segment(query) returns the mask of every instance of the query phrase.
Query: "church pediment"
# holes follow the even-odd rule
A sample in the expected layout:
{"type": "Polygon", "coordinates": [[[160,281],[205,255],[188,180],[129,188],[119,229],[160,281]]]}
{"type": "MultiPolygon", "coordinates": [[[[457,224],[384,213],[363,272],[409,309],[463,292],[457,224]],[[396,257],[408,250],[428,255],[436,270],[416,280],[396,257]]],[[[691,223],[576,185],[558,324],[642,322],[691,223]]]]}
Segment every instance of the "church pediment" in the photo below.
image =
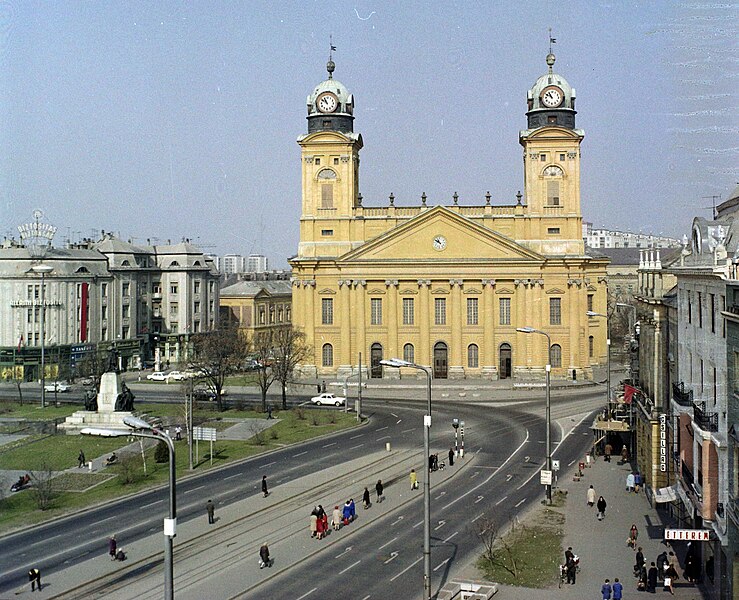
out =
{"type": "Polygon", "coordinates": [[[456,264],[482,261],[499,262],[544,261],[543,257],[535,252],[496,232],[460,215],[445,207],[438,206],[371,240],[341,257],[339,261],[346,262],[381,261],[387,263],[414,261],[452,262],[456,264]]]}
{"type": "Polygon", "coordinates": [[[546,294],[553,294],[560,295],[565,294],[565,291],[562,290],[558,288],[553,288],[546,291],[546,294]]]}
{"type": "Polygon", "coordinates": [[[480,289],[476,288],[472,288],[468,289],[465,289],[464,292],[466,294],[481,294],[482,292],[480,289]]]}
{"type": "Polygon", "coordinates": [[[514,291],[508,288],[503,287],[496,290],[496,294],[501,294],[510,295],[514,293],[514,291]]]}
{"type": "Polygon", "coordinates": [[[328,288],[324,288],[317,293],[320,295],[332,295],[336,294],[336,291],[332,289],[328,288]]]}

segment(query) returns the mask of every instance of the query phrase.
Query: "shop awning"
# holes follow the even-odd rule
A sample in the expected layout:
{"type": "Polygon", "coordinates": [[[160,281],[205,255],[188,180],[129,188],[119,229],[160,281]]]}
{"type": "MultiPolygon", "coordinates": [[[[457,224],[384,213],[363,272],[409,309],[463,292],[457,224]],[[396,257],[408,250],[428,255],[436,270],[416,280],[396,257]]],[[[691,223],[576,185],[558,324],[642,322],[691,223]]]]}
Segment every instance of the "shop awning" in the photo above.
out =
{"type": "Polygon", "coordinates": [[[671,502],[676,501],[678,497],[676,487],[680,484],[676,484],[670,487],[660,488],[657,489],[654,498],[656,503],[660,503],[671,502]]]}

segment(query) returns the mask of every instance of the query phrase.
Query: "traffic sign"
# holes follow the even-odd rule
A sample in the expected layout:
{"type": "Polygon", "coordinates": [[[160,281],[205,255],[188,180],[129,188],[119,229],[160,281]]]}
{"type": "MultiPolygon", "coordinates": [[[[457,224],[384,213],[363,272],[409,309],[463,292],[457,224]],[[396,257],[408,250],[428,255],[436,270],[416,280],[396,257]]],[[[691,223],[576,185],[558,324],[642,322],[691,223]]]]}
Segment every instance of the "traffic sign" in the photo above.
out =
{"type": "Polygon", "coordinates": [[[541,479],[540,483],[543,485],[551,485],[552,483],[552,471],[547,470],[544,470],[540,471],[540,479],[541,479]]]}
{"type": "Polygon", "coordinates": [[[560,470],[560,461],[558,460],[553,459],[552,462],[552,469],[553,471],[557,471],[560,470]]]}

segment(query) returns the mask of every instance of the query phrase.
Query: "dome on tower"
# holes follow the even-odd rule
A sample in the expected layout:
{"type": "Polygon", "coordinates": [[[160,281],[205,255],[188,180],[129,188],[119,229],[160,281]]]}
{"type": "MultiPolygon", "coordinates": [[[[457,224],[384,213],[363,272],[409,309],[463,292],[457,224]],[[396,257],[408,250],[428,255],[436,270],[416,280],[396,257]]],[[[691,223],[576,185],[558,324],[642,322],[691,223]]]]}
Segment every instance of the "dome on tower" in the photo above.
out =
{"type": "Polygon", "coordinates": [[[527,113],[529,129],[550,125],[555,125],[575,129],[575,101],[576,95],[575,90],[562,75],[554,72],[553,68],[556,58],[551,52],[546,58],[549,72],[539,77],[528,93],[528,109],[527,113]]]}
{"type": "Polygon", "coordinates": [[[327,64],[328,78],[317,85],[307,98],[309,133],[322,130],[332,130],[344,132],[353,132],[353,120],[354,98],[345,85],[332,77],[335,69],[335,63],[330,59],[327,64]]]}

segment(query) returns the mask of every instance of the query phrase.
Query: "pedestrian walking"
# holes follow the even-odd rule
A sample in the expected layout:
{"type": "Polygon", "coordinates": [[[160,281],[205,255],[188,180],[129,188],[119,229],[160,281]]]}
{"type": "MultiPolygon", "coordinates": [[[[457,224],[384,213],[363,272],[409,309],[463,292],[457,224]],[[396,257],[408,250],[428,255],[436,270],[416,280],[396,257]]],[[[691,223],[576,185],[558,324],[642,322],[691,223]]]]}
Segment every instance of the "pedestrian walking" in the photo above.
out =
{"type": "Polygon", "coordinates": [[[111,560],[115,560],[117,545],[116,535],[115,534],[110,537],[108,542],[109,546],[109,555],[111,556],[111,560]]]}
{"type": "Polygon", "coordinates": [[[624,464],[628,462],[629,458],[629,453],[627,448],[625,444],[622,448],[621,452],[622,462],[624,464]]]}
{"type": "Polygon", "coordinates": [[[41,574],[39,568],[33,568],[28,571],[29,581],[31,585],[32,591],[36,591],[36,587],[38,587],[38,591],[41,591],[42,587],[41,580],[41,574]]]}
{"type": "Polygon", "coordinates": [[[208,517],[208,522],[209,524],[213,524],[215,523],[214,516],[214,512],[215,508],[214,504],[211,499],[209,499],[206,504],[206,509],[208,517]]]}
{"type": "Polygon", "coordinates": [[[268,490],[267,480],[267,476],[263,474],[261,485],[261,489],[263,493],[263,497],[267,497],[269,493],[268,490]]]}
{"type": "Polygon", "coordinates": [[[645,560],[642,547],[639,547],[636,553],[635,563],[634,568],[634,572],[636,576],[640,575],[645,563],[645,560]]]}
{"type": "Polygon", "coordinates": [[[577,564],[573,555],[568,558],[565,566],[566,568],[566,580],[568,584],[576,584],[576,578],[577,564]]]}
{"type": "Polygon", "coordinates": [[[316,517],[316,535],[317,539],[321,539],[325,536],[326,532],[326,528],[327,522],[325,519],[325,512],[322,506],[318,505],[317,509],[318,509],[316,517]]]}
{"type": "Polygon", "coordinates": [[[638,529],[634,522],[630,528],[629,539],[628,544],[636,550],[636,546],[638,535],[638,529]]]}
{"type": "Polygon", "coordinates": [[[430,454],[428,458],[428,468],[429,472],[433,471],[433,467],[434,463],[433,454],[430,454]]]}
{"type": "Polygon", "coordinates": [[[647,592],[655,593],[658,579],[658,569],[653,560],[650,567],[648,571],[647,580],[647,592]]]}
{"type": "Polygon", "coordinates": [[[598,520],[603,520],[605,516],[605,512],[607,504],[602,494],[598,499],[597,504],[597,509],[598,511],[597,516],[598,520]]]}
{"type": "Polygon", "coordinates": [[[318,533],[318,506],[315,506],[310,515],[310,529],[312,538],[316,538],[318,533]]]}
{"type": "Polygon", "coordinates": [[[410,476],[410,482],[411,490],[414,490],[418,489],[418,485],[417,476],[415,469],[411,469],[410,476]]]}
{"type": "Polygon", "coordinates": [[[638,493],[643,482],[643,480],[641,474],[637,471],[634,475],[634,489],[635,493],[638,493]]]}
{"type": "Polygon", "coordinates": [[[384,497],[383,494],[384,488],[382,482],[378,478],[378,480],[375,487],[376,488],[377,500],[378,503],[381,503],[384,497]]]}
{"type": "Polygon", "coordinates": [[[633,473],[629,473],[626,478],[626,488],[627,492],[633,492],[635,487],[635,477],[633,473]]]}
{"type": "Polygon", "coordinates": [[[321,385],[319,384],[317,384],[317,392],[320,396],[321,392],[321,385]]]}
{"type": "Polygon", "coordinates": [[[613,592],[613,600],[622,600],[622,595],[623,587],[619,580],[619,578],[615,578],[612,588],[613,592]]]}
{"type": "Polygon", "coordinates": [[[352,518],[352,513],[351,504],[350,500],[347,500],[344,505],[342,511],[342,519],[343,525],[347,525],[351,522],[352,518]]]}
{"type": "Polygon", "coordinates": [[[664,573],[664,586],[662,590],[669,591],[671,595],[674,595],[673,582],[679,578],[677,570],[675,566],[674,559],[674,555],[671,551],[671,559],[666,565],[664,573]]]}
{"type": "Polygon", "coordinates": [[[262,544],[259,550],[259,555],[260,559],[259,562],[260,570],[266,566],[271,567],[269,548],[266,542],[262,544]]]}
{"type": "Polygon", "coordinates": [[[182,439],[182,430],[181,426],[177,425],[175,428],[175,437],[176,441],[181,441],[182,439]]]}
{"type": "Polygon", "coordinates": [[[326,383],[324,379],[322,382],[321,388],[321,392],[324,393],[326,392],[326,383]]]}
{"type": "Polygon", "coordinates": [[[82,468],[85,466],[86,460],[85,455],[82,449],[81,448],[78,457],[78,468],[82,468]]]}
{"type": "Polygon", "coordinates": [[[334,508],[332,515],[332,523],[333,529],[337,531],[340,529],[342,516],[338,504],[334,508]]]}
{"type": "Polygon", "coordinates": [[[606,443],[605,445],[604,452],[604,458],[605,462],[610,462],[612,451],[612,447],[610,443],[606,443]]]}
{"type": "Polygon", "coordinates": [[[350,516],[353,522],[356,518],[356,509],[355,502],[353,498],[350,498],[349,502],[350,516]]]}
{"type": "Polygon", "coordinates": [[[363,506],[366,510],[367,509],[369,508],[371,503],[370,500],[370,493],[367,487],[364,488],[363,497],[363,506]]]}
{"type": "Polygon", "coordinates": [[[612,587],[608,578],[606,578],[604,583],[601,588],[602,600],[611,600],[612,596],[612,587]]]}
{"type": "Polygon", "coordinates": [[[656,565],[658,572],[658,578],[661,579],[663,578],[664,574],[668,560],[667,551],[664,551],[660,554],[659,554],[656,560],[656,565]]]}
{"type": "Polygon", "coordinates": [[[450,447],[448,454],[449,461],[449,465],[450,467],[453,466],[454,462],[454,458],[455,454],[453,449],[451,448],[450,447]]]}
{"type": "Polygon", "coordinates": [[[590,485],[590,486],[587,491],[587,503],[589,507],[593,507],[595,503],[596,499],[595,491],[593,485],[590,485]]]}

